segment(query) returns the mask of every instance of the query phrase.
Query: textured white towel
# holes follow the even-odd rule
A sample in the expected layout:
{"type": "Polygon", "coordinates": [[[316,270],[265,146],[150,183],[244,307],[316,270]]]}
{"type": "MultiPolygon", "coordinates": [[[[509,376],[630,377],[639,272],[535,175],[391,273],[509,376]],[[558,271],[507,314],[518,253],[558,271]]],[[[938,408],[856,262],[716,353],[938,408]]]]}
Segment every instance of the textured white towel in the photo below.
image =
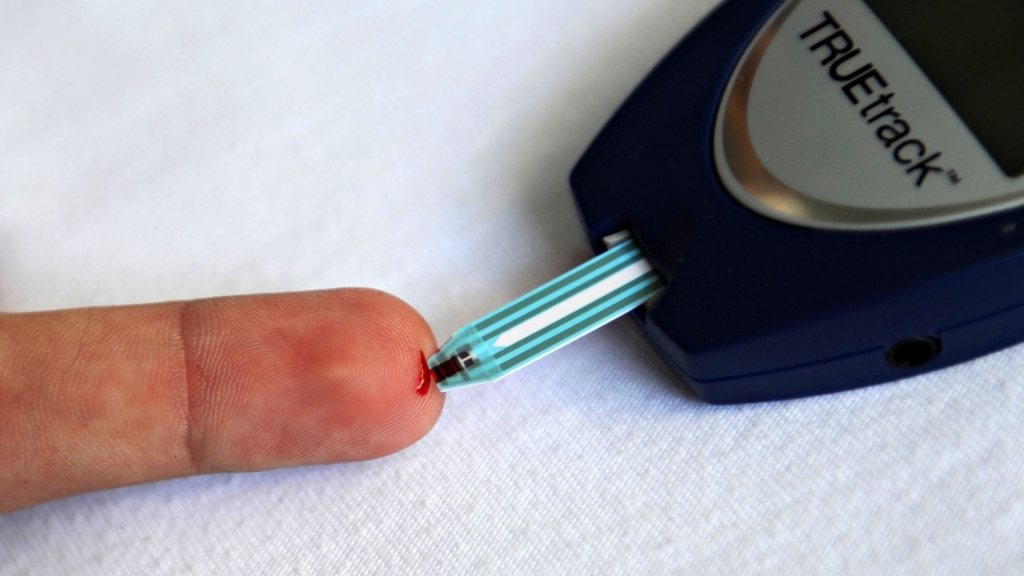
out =
{"type": "MultiPolygon", "coordinates": [[[[0,3],[0,308],[12,311],[354,285],[375,286],[399,295],[421,310],[442,340],[459,327],[590,257],[567,187],[568,171],[601,126],[642,77],[714,4],[713,0],[391,2],[111,2],[83,0],[0,3]]],[[[377,462],[185,479],[70,498],[0,517],[0,575],[448,573],[1008,574],[1024,572],[1024,350],[1017,348],[920,379],[815,399],[735,407],[708,407],[684,392],[629,321],[620,320],[499,383],[451,393],[440,423],[420,444],[377,462]]]]}

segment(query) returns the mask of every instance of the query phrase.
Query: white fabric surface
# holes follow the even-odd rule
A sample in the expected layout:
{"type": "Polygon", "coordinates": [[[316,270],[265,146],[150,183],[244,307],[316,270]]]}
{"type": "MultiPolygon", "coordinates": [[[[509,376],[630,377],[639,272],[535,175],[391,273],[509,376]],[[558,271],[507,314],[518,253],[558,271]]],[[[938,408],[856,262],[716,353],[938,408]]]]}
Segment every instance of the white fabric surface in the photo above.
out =
{"type": "MultiPolygon", "coordinates": [[[[83,0],[0,3],[0,307],[7,311],[144,302],[243,293],[364,285],[391,291],[420,309],[442,341],[455,329],[589,257],[568,189],[567,172],[609,116],[657,60],[715,4],[713,0],[419,2],[111,2],[83,0]]],[[[499,383],[451,393],[437,428],[410,449],[377,461],[249,474],[197,477],[80,496],[0,516],[0,575],[463,573],[1007,574],[1024,571],[1024,369],[1024,349],[1019,347],[926,377],[827,397],[735,407],[709,407],[682,390],[630,321],[620,320],[499,383]]]]}

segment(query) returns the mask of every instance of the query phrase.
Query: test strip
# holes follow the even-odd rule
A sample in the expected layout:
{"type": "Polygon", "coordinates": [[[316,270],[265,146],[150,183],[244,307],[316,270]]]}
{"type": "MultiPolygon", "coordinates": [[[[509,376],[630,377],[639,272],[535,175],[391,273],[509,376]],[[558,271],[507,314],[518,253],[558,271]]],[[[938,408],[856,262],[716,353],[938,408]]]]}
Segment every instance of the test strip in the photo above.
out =
{"type": "Polygon", "coordinates": [[[627,238],[593,259],[495,311],[463,327],[428,360],[428,365],[434,373],[442,391],[498,379],[546,355],[651,300],[664,289],[664,281],[644,257],[634,240],[627,238]]]}

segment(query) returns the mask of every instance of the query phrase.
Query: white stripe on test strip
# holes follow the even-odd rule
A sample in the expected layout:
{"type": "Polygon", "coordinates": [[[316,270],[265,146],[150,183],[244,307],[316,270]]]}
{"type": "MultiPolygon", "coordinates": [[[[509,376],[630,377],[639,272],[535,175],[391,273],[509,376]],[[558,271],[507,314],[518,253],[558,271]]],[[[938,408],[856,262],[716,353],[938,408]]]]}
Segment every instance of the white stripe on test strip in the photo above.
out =
{"type": "Polygon", "coordinates": [[[493,345],[495,347],[505,347],[511,345],[552,324],[651,271],[651,267],[647,259],[641,259],[616,273],[532,317],[517,325],[500,335],[493,345]]]}

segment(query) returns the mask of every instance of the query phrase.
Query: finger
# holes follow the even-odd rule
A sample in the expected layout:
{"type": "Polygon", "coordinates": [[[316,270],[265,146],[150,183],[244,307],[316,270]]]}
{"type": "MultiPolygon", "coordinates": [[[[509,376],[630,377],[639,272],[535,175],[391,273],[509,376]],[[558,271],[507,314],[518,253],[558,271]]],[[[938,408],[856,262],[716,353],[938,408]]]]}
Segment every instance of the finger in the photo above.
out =
{"type": "Polygon", "coordinates": [[[0,512],[75,493],[203,472],[260,470],[278,467],[367,459],[397,451],[424,436],[440,415],[444,397],[430,381],[423,387],[422,353],[432,353],[437,347],[427,323],[404,302],[381,292],[359,288],[317,292],[226,298],[139,306],[86,309],[0,316],[0,512]]]}

